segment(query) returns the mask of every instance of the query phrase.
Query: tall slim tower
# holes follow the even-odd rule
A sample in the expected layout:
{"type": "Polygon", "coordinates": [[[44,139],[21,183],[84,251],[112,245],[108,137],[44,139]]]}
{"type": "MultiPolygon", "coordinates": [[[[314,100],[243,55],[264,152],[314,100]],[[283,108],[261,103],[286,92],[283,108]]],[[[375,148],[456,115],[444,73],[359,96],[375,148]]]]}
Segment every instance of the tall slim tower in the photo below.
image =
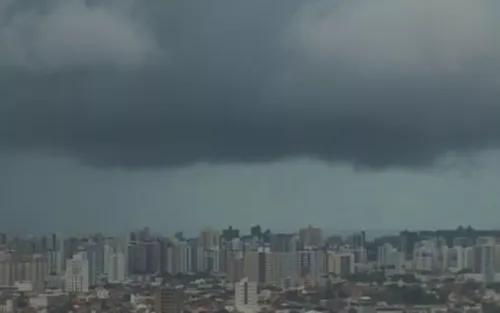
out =
{"type": "Polygon", "coordinates": [[[254,313],[258,311],[257,283],[258,282],[252,282],[247,279],[249,278],[243,278],[242,280],[235,284],[235,305],[236,309],[240,312],[247,313],[254,313]]]}

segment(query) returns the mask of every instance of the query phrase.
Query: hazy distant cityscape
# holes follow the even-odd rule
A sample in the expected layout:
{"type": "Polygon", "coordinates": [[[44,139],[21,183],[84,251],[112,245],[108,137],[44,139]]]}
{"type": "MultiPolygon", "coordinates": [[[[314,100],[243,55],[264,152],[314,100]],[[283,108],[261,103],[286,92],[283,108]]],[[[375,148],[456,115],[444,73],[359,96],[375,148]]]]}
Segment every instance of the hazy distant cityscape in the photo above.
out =
{"type": "Polygon", "coordinates": [[[500,313],[500,0],[0,0],[0,313],[500,313]]]}
{"type": "Polygon", "coordinates": [[[105,236],[101,234],[63,237],[56,233],[40,236],[0,235],[0,312],[154,312],[158,313],[209,312],[237,312],[246,313],[269,312],[287,313],[298,312],[410,312],[414,313],[463,312],[500,312],[500,230],[480,230],[461,226],[453,230],[403,231],[395,235],[367,239],[364,230],[346,235],[324,235],[322,229],[309,225],[290,233],[275,233],[256,224],[246,231],[230,227],[220,230],[205,227],[195,238],[187,238],[180,232],[170,237],[158,234],[148,227],[122,236],[105,236]]]}

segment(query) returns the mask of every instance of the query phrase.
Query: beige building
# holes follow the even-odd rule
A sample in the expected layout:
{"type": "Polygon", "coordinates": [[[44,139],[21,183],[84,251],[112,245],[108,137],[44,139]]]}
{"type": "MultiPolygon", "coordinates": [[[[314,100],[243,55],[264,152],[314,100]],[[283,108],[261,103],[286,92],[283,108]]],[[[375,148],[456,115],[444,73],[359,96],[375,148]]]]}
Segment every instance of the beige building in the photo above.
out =
{"type": "Polygon", "coordinates": [[[329,251],[327,254],[327,272],[335,274],[341,276],[349,275],[354,273],[355,269],[354,261],[354,257],[353,253],[349,252],[339,252],[329,251]]]}
{"type": "Polygon", "coordinates": [[[267,251],[249,251],[245,253],[243,263],[243,273],[244,277],[247,277],[249,281],[253,281],[263,285],[272,283],[272,264],[271,253],[267,251]]]}

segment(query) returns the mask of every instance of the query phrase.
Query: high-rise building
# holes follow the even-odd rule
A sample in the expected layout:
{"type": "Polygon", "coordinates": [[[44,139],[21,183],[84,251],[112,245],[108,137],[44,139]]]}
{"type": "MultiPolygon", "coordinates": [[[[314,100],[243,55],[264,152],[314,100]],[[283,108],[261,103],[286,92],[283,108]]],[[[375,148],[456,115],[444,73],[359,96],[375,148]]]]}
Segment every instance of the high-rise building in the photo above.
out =
{"type": "Polygon", "coordinates": [[[148,227],[144,227],[143,229],[138,232],[136,236],[139,241],[151,241],[153,238],[151,234],[151,229],[148,227]]]}
{"type": "Polygon", "coordinates": [[[144,241],[140,242],[144,247],[144,267],[145,265],[144,272],[146,274],[154,274],[160,272],[160,250],[161,250],[159,241],[155,239],[144,241]]]}
{"type": "Polygon", "coordinates": [[[413,258],[414,254],[414,250],[415,244],[418,240],[418,233],[414,232],[406,231],[404,231],[400,233],[400,238],[401,250],[404,254],[406,260],[410,260],[413,258]]]}
{"type": "Polygon", "coordinates": [[[196,238],[192,239],[185,240],[187,245],[186,249],[189,249],[190,258],[189,259],[190,264],[189,265],[189,271],[194,273],[199,272],[198,267],[197,259],[198,257],[198,240],[199,239],[196,238]]]}
{"type": "Polygon", "coordinates": [[[157,290],[155,297],[155,313],[182,313],[184,305],[184,296],[181,290],[171,289],[173,288],[162,287],[157,290]]]}
{"type": "Polygon", "coordinates": [[[478,237],[476,240],[476,245],[483,246],[487,245],[488,246],[492,246],[496,244],[495,238],[493,237],[478,237]]]}
{"type": "Polygon", "coordinates": [[[192,272],[192,253],[191,246],[185,241],[174,241],[173,244],[172,249],[170,250],[173,254],[171,259],[173,263],[172,266],[172,271],[175,273],[188,273],[192,272]]]}
{"type": "Polygon", "coordinates": [[[34,290],[39,292],[44,290],[48,272],[48,266],[47,257],[41,254],[25,255],[18,255],[6,252],[1,252],[0,257],[0,286],[13,286],[16,281],[29,282],[34,290]]]}
{"type": "Polygon", "coordinates": [[[483,244],[477,245],[473,247],[473,272],[481,274],[484,276],[484,281],[489,282],[493,282],[495,273],[494,263],[495,265],[494,256],[494,245],[491,244],[491,242],[486,242],[483,244]]]}
{"type": "Polygon", "coordinates": [[[430,272],[442,269],[438,261],[438,255],[439,253],[436,241],[432,240],[423,240],[416,243],[413,250],[414,256],[413,258],[414,262],[414,266],[417,271],[430,272]]]}
{"type": "Polygon", "coordinates": [[[227,227],[229,228],[223,230],[222,233],[222,240],[227,241],[231,241],[234,239],[239,238],[239,230],[237,229],[235,229],[231,226],[227,227]]]}
{"type": "Polygon", "coordinates": [[[297,250],[297,268],[299,276],[306,285],[313,286],[321,285],[326,281],[323,279],[327,271],[326,255],[323,250],[315,249],[297,250]]]}
{"type": "Polygon", "coordinates": [[[404,263],[404,253],[400,252],[389,243],[382,244],[384,245],[378,247],[377,252],[377,263],[379,267],[393,267],[398,270],[404,263]]]}
{"type": "Polygon", "coordinates": [[[126,279],[126,275],[127,269],[126,271],[125,257],[124,253],[120,252],[119,249],[111,247],[111,245],[107,244],[104,247],[104,272],[106,276],[108,281],[112,283],[117,283],[122,282],[126,279]]]}
{"type": "Polygon", "coordinates": [[[126,277],[126,272],[125,255],[121,252],[115,252],[115,253],[111,255],[111,262],[112,266],[109,273],[108,274],[108,278],[110,282],[121,282],[125,281],[126,277]]]}
{"type": "Polygon", "coordinates": [[[78,253],[70,259],[66,261],[65,284],[65,291],[73,293],[84,293],[88,292],[89,284],[89,262],[82,253],[78,253]]]}
{"type": "Polygon", "coordinates": [[[364,231],[360,231],[362,232],[355,233],[348,237],[348,243],[351,251],[354,255],[355,261],[356,264],[360,264],[361,265],[366,263],[367,261],[366,237],[366,235],[364,231]]]}
{"type": "Polygon", "coordinates": [[[169,255],[169,248],[171,245],[171,241],[165,238],[160,238],[158,239],[159,259],[159,271],[162,275],[163,274],[169,273],[170,264],[169,263],[170,256],[169,255]]]}
{"type": "Polygon", "coordinates": [[[255,237],[260,238],[262,235],[262,230],[260,225],[255,225],[251,227],[250,233],[252,237],[255,237]]]}
{"type": "Polygon", "coordinates": [[[271,259],[271,255],[270,251],[247,251],[244,255],[243,275],[251,281],[255,281],[259,284],[266,284],[271,283],[271,272],[272,268],[271,259]]]}
{"type": "Polygon", "coordinates": [[[220,271],[220,258],[221,254],[219,248],[213,248],[211,249],[203,249],[203,269],[208,272],[217,273],[221,272],[220,271]]]}
{"type": "Polygon", "coordinates": [[[306,228],[303,228],[299,230],[299,241],[302,248],[314,247],[318,247],[322,246],[323,242],[323,239],[322,230],[319,228],[314,227],[310,225],[306,228]]]}
{"type": "Polygon", "coordinates": [[[494,248],[494,269],[496,273],[500,273],[500,246],[499,244],[495,244],[494,248]]]}
{"type": "Polygon", "coordinates": [[[327,269],[329,273],[335,274],[339,276],[347,276],[355,272],[354,264],[354,255],[350,252],[339,252],[329,251],[327,254],[327,269]]]}
{"type": "Polygon", "coordinates": [[[226,257],[227,261],[226,262],[227,265],[226,270],[227,280],[234,283],[242,279],[244,275],[244,261],[242,252],[240,251],[234,252],[236,251],[229,251],[226,257]]]}
{"type": "Polygon", "coordinates": [[[451,271],[452,272],[457,272],[462,270],[466,268],[466,257],[465,248],[461,246],[456,246],[449,248],[447,251],[447,270],[451,271]]]}
{"type": "Polygon", "coordinates": [[[99,279],[104,273],[104,244],[101,242],[94,242],[87,246],[86,247],[84,256],[85,255],[88,261],[89,269],[89,286],[93,286],[97,284],[99,279]]]}
{"type": "Polygon", "coordinates": [[[142,242],[130,241],[128,247],[128,272],[131,274],[145,274],[147,269],[146,264],[146,246],[142,242]]]}
{"type": "Polygon", "coordinates": [[[7,234],[5,233],[0,233],[0,246],[6,246],[7,244],[7,234]]]}
{"type": "Polygon", "coordinates": [[[459,246],[464,248],[467,247],[471,246],[475,243],[474,242],[473,238],[463,237],[454,237],[452,241],[452,246],[459,246]]]}
{"type": "Polygon", "coordinates": [[[43,255],[39,254],[31,255],[30,262],[29,278],[26,280],[31,282],[34,290],[40,292],[44,290],[45,288],[48,270],[48,266],[47,257],[43,255]]]}
{"type": "Polygon", "coordinates": [[[80,240],[78,238],[74,237],[70,237],[63,240],[63,259],[62,257],[63,262],[63,268],[65,265],[66,260],[71,259],[75,253],[76,254],[78,252],[80,244],[80,240]]]}
{"type": "Polygon", "coordinates": [[[348,237],[348,242],[351,248],[354,249],[363,248],[365,247],[366,239],[366,235],[364,231],[361,232],[357,233],[355,233],[348,237]]]}
{"type": "Polygon", "coordinates": [[[271,261],[271,276],[269,282],[279,287],[291,287],[297,284],[298,279],[297,256],[297,252],[270,252],[271,261]]]}
{"type": "Polygon", "coordinates": [[[15,280],[15,263],[14,256],[10,253],[5,251],[1,251],[0,254],[0,286],[5,287],[12,286],[15,280]]]}
{"type": "Polygon", "coordinates": [[[245,313],[254,313],[258,312],[257,282],[251,281],[247,278],[243,278],[242,280],[235,284],[235,306],[237,311],[245,313]]]}
{"type": "Polygon", "coordinates": [[[58,275],[62,274],[63,268],[63,255],[61,251],[59,250],[50,250],[47,252],[48,264],[48,270],[51,275],[58,275]]]}
{"type": "Polygon", "coordinates": [[[169,241],[165,240],[166,239],[154,238],[151,234],[149,228],[145,228],[138,233],[131,233],[127,248],[128,260],[128,274],[138,275],[162,273],[166,273],[166,250],[169,245],[169,241]]]}
{"type": "Polygon", "coordinates": [[[204,248],[205,249],[211,249],[218,248],[219,246],[220,237],[220,233],[214,229],[208,228],[201,231],[198,238],[198,245],[204,248]]]}
{"type": "Polygon", "coordinates": [[[294,234],[287,234],[280,233],[276,234],[271,234],[270,241],[270,247],[272,252],[295,252],[297,249],[298,237],[294,234]]]}
{"type": "Polygon", "coordinates": [[[474,248],[472,247],[465,247],[464,250],[464,268],[466,269],[473,270],[474,266],[474,248]]]}

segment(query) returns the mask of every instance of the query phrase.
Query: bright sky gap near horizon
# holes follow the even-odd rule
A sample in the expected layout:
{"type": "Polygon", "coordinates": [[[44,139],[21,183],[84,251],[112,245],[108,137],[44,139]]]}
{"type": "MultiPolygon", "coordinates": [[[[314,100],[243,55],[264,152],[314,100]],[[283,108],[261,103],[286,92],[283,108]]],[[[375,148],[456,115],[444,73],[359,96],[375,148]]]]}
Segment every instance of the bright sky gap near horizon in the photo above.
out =
{"type": "Polygon", "coordinates": [[[498,228],[500,220],[499,176],[500,114],[500,2],[491,0],[343,0],[209,1],[173,0],[4,0],[0,2],[0,214],[0,229],[13,232],[60,232],[122,231],[147,225],[158,231],[195,233],[205,226],[246,228],[254,223],[284,232],[310,223],[328,230],[383,230],[453,228],[460,224],[483,228],[498,228]]]}

